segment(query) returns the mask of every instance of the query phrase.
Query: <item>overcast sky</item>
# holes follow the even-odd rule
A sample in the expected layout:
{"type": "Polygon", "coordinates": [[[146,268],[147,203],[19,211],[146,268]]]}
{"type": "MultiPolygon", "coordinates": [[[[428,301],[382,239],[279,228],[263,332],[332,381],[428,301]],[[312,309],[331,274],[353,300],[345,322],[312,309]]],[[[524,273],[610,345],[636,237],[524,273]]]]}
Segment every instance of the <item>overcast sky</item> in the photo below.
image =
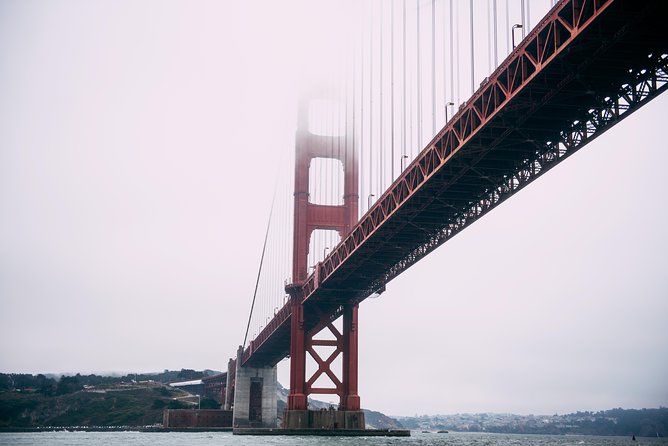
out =
{"type": "MultiPolygon", "coordinates": [[[[153,371],[186,368],[223,370],[243,338],[273,186],[275,166],[294,150],[296,92],[303,76],[320,63],[314,47],[329,45],[341,11],[327,2],[0,1],[0,372],[54,372],[153,371]]],[[[658,98],[452,240],[392,282],[380,298],[363,302],[360,309],[360,392],[363,406],[395,415],[491,411],[545,413],[668,405],[668,234],[665,120],[668,96],[658,98]]],[[[287,360],[279,364],[279,379],[287,386],[287,360]]]]}

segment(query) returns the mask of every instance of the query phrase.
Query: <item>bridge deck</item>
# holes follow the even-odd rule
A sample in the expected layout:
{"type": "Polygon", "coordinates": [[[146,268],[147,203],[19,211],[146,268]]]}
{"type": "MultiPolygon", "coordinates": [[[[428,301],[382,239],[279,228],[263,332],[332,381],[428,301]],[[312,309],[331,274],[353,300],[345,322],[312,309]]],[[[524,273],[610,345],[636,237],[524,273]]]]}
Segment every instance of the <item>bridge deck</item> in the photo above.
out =
{"type": "MultiPolygon", "coordinates": [[[[491,209],[666,89],[668,81],[668,33],[666,25],[668,1],[598,0],[571,1],[561,0],[497,69],[363,217],[348,236],[337,246],[303,285],[306,330],[313,329],[321,312],[337,317],[341,303],[361,301],[491,209]]],[[[286,305],[246,351],[243,360],[256,364],[273,364],[289,354],[290,312],[286,305]]]]}

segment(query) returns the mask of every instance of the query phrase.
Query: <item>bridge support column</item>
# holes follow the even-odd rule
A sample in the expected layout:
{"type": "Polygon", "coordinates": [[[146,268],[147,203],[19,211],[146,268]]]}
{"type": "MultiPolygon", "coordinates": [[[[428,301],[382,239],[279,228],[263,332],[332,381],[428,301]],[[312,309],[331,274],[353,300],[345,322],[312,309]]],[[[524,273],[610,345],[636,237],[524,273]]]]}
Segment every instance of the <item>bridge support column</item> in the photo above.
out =
{"type": "Polygon", "coordinates": [[[344,306],[343,317],[343,386],[343,394],[341,398],[341,409],[351,411],[360,411],[360,398],[358,394],[358,334],[357,327],[358,305],[352,305],[348,304],[344,306]]]}
{"type": "Polygon", "coordinates": [[[223,396],[223,410],[232,410],[234,403],[235,382],[236,370],[236,360],[230,358],[228,362],[227,380],[226,381],[225,393],[223,396]]]}
{"type": "Polygon", "coordinates": [[[307,397],[305,391],[306,359],[303,307],[301,303],[301,295],[297,288],[291,288],[291,303],[292,307],[291,328],[290,361],[290,392],[288,396],[288,409],[296,411],[305,411],[307,408],[307,397]]]}
{"type": "MultiPolygon", "coordinates": [[[[316,99],[331,100],[324,91],[300,102],[296,140],[294,206],[293,283],[285,287],[291,298],[290,391],[283,423],[283,428],[328,428],[365,429],[364,415],[361,411],[357,377],[357,305],[343,305],[343,334],[331,324],[340,310],[340,305],[326,306],[309,305],[303,302],[303,287],[308,278],[308,259],[311,236],[315,230],[336,230],[342,239],[351,231],[358,219],[358,168],[353,129],[347,127],[343,134],[332,136],[310,133],[308,122],[310,103],[316,99]],[[343,189],[342,204],[326,205],[312,202],[310,195],[310,163],[316,158],[340,161],[343,168],[343,189]],[[308,411],[307,400],[310,394],[327,394],[340,396],[339,410],[323,411],[308,411]],[[330,364],[341,354],[344,369],[338,377],[330,364]],[[307,376],[307,351],[318,367],[314,374],[307,376]],[[329,357],[320,357],[316,347],[335,347],[329,357]],[[328,329],[336,339],[314,339],[321,331],[328,329]],[[317,387],[321,376],[329,379],[332,385],[328,387],[317,387]]],[[[316,287],[320,273],[317,265],[314,270],[316,287]]]]}
{"type": "Polygon", "coordinates": [[[252,427],[273,428],[277,427],[277,366],[256,368],[241,365],[241,360],[243,353],[243,348],[239,347],[236,364],[237,364],[235,379],[233,425],[235,427],[252,427]]]}

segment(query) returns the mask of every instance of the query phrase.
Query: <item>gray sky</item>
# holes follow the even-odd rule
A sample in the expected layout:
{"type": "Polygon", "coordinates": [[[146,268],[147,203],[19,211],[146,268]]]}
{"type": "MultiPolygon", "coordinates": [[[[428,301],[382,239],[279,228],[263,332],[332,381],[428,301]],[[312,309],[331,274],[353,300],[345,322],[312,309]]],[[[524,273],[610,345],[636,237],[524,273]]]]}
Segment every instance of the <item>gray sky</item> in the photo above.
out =
{"type": "MultiPolygon", "coordinates": [[[[294,150],[295,92],[302,79],[321,62],[310,49],[329,43],[340,10],[323,2],[246,2],[0,1],[0,372],[62,372],[153,371],[186,367],[224,369],[243,337],[271,196],[275,167],[294,150]]],[[[360,390],[363,406],[392,414],[494,411],[549,413],[624,407],[655,407],[668,404],[668,277],[668,225],[665,126],[668,96],[663,95],[481,220],[391,283],[380,298],[363,302],[360,312],[360,390]]],[[[287,385],[287,360],[278,369],[282,384],[287,385]]]]}

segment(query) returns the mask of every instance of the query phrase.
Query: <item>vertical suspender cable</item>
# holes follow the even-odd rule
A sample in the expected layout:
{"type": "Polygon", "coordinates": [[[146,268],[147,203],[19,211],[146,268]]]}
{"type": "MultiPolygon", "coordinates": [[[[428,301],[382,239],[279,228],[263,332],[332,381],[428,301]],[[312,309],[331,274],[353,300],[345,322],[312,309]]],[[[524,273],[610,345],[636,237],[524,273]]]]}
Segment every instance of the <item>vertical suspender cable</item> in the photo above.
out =
{"type": "Polygon", "coordinates": [[[339,131],[338,126],[339,122],[338,109],[338,103],[335,83],[332,79],[331,92],[332,99],[329,102],[331,109],[331,125],[332,129],[329,134],[332,135],[332,140],[328,170],[329,177],[329,203],[336,205],[334,187],[335,168],[336,164],[334,160],[335,144],[337,149],[339,144],[340,138],[336,137],[339,131]]]}
{"type": "MultiPolygon", "coordinates": [[[[328,109],[328,127],[327,131],[329,142],[329,155],[322,161],[325,172],[324,182],[325,192],[325,197],[322,204],[332,204],[332,180],[333,178],[331,170],[332,163],[331,161],[333,156],[335,143],[334,133],[335,131],[335,117],[334,113],[335,109],[334,102],[334,84],[330,72],[330,77],[327,95],[328,98],[326,102],[328,109]]],[[[323,247],[326,246],[327,240],[324,240],[323,247]]]]}
{"type": "Polygon", "coordinates": [[[487,0],[487,10],[486,14],[487,20],[487,43],[488,49],[487,47],[488,63],[488,73],[492,73],[492,61],[493,57],[492,50],[492,26],[491,9],[492,9],[490,5],[492,0],[487,0]]]}
{"type": "Polygon", "coordinates": [[[453,16],[453,0],[450,0],[449,6],[450,16],[450,27],[449,31],[450,43],[449,41],[450,47],[449,46],[450,54],[450,99],[453,103],[455,101],[454,88],[454,65],[455,67],[454,58],[454,39],[453,16]]]}
{"type": "MultiPolygon", "coordinates": [[[[317,162],[317,171],[314,172],[318,175],[314,178],[314,199],[316,203],[322,203],[322,188],[317,186],[316,182],[321,182],[322,174],[322,163],[317,162]]],[[[324,131],[324,111],[321,105],[318,109],[318,133],[323,135],[324,131]]],[[[314,263],[314,258],[313,261],[310,263],[314,263]]]]}
{"type": "MultiPolygon", "coordinates": [[[[369,189],[368,193],[371,194],[373,189],[373,115],[373,3],[370,3],[370,54],[369,83],[370,81],[369,88],[369,114],[370,118],[369,131],[370,138],[369,147],[369,189]]],[[[367,211],[370,206],[367,199],[367,211]]]]}
{"type": "Polygon", "coordinates": [[[509,6],[508,2],[511,0],[505,0],[505,4],[506,8],[505,13],[505,23],[506,45],[506,53],[509,54],[512,50],[511,46],[510,33],[509,7],[509,6]]]}
{"type": "MultiPolygon", "coordinates": [[[[281,187],[280,196],[281,200],[281,207],[280,209],[282,213],[279,223],[279,250],[283,255],[280,260],[279,279],[276,284],[280,284],[280,280],[285,279],[283,266],[287,264],[287,259],[284,258],[288,249],[285,243],[285,234],[284,230],[287,219],[287,212],[285,208],[285,190],[282,189],[283,183],[283,179],[281,176],[281,181],[279,184],[281,187]]],[[[279,291],[274,302],[274,308],[279,307],[282,293],[279,286],[279,291]]]]}
{"type": "MultiPolygon", "coordinates": [[[[336,144],[337,151],[340,139],[337,135],[339,134],[339,112],[339,105],[338,96],[335,82],[332,78],[331,92],[332,98],[329,102],[332,110],[331,115],[332,125],[332,131],[329,133],[333,136],[329,163],[329,169],[328,169],[330,177],[329,186],[330,192],[329,203],[333,205],[338,205],[338,200],[336,200],[336,193],[334,188],[335,182],[334,178],[338,172],[335,170],[336,166],[334,153],[336,144]]],[[[331,248],[333,245],[333,231],[330,230],[326,232],[327,236],[327,240],[325,246],[331,248]]]]}
{"type": "Polygon", "coordinates": [[[471,56],[471,94],[475,93],[474,80],[475,75],[474,62],[475,58],[474,49],[474,20],[473,15],[474,13],[473,0],[470,0],[470,34],[471,56]]]}
{"type": "MultiPolygon", "coordinates": [[[[406,166],[413,157],[413,153],[415,145],[416,133],[414,129],[415,114],[417,113],[417,105],[413,103],[417,96],[413,88],[413,83],[417,80],[411,63],[408,74],[410,76],[409,80],[408,101],[409,105],[408,116],[408,135],[409,135],[407,151],[407,159],[406,166]]],[[[413,59],[414,54],[409,56],[413,59]]]]}
{"type": "Polygon", "coordinates": [[[391,154],[390,172],[391,176],[390,183],[394,182],[395,176],[394,177],[395,154],[394,148],[395,134],[394,133],[395,123],[394,82],[394,73],[395,69],[394,56],[394,2],[391,2],[390,33],[390,59],[391,68],[390,72],[391,80],[390,78],[391,92],[390,96],[391,108],[391,142],[390,140],[391,148],[391,154]]]}
{"type": "MultiPolygon", "coordinates": [[[[403,0],[403,65],[402,63],[403,69],[403,114],[402,118],[403,120],[402,135],[403,139],[401,163],[406,156],[407,136],[407,121],[406,117],[407,111],[407,78],[406,41],[406,0],[403,0]]],[[[400,167],[403,171],[403,165],[400,163],[400,167]]]]}
{"type": "MultiPolygon", "coordinates": [[[[354,160],[353,156],[355,145],[355,80],[356,62],[355,57],[356,55],[353,49],[353,55],[351,63],[352,67],[348,74],[351,78],[346,77],[346,93],[345,91],[346,105],[345,125],[346,133],[346,145],[344,154],[343,169],[344,176],[342,180],[343,184],[344,203],[345,205],[347,175],[351,175],[353,173],[348,171],[348,155],[354,164],[354,160]],[[348,109],[349,111],[349,98],[350,100],[351,113],[349,121],[348,109]],[[352,150],[352,154],[348,152],[352,150]]],[[[349,191],[354,194],[356,191],[349,191]]]]}
{"type": "Polygon", "coordinates": [[[461,78],[461,74],[459,62],[460,62],[460,53],[459,48],[460,44],[459,23],[459,12],[460,2],[457,2],[457,11],[455,23],[455,30],[456,42],[455,46],[456,60],[457,74],[456,79],[457,87],[456,91],[457,99],[456,103],[460,105],[461,78]]]}
{"type": "Polygon", "coordinates": [[[436,77],[435,70],[436,72],[435,43],[435,0],[432,0],[432,9],[431,7],[432,19],[431,27],[432,35],[432,92],[431,90],[432,98],[432,136],[436,134],[436,77]]]}
{"type": "Polygon", "coordinates": [[[525,12],[525,0],[521,0],[521,14],[522,34],[522,39],[524,39],[526,31],[525,12]]]}
{"type": "MultiPolygon", "coordinates": [[[[416,13],[417,21],[416,37],[417,63],[417,76],[416,80],[417,84],[417,116],[416,120],[417,130],[417,150],[421,150],[422,141],[422,137],[421,133],[422,129],[422,123],[421,82],[421,74],[420,41],[420,0],[417,0],[417,15],[416,13]]],[[[411,150],[411,155],[413,155],[412,151],[413,147],[411,150]]]]}
{"type": "MultiPolygon", "coordinates": [[[[352,114],[351,147],[351,165],[354,166],[357,161],[355,158],[357,146],[356,123],[356,83],[357,68],[356,57],[358,53],[354,52],[353,60],[352,79],[352,114]]],[[[358,204],[358,213],[357,218],[361,217],[360,212],[361,207],[358,204]]],[[[354,191],[350,191],[350,192],[359,196],[360,192],[359,190],[354,191]]],[[[347,166],[347,164],[344,164],[344,170],[347,166]]],[[[359,198],[358,201],[359,204],[359,198]]]]}
{"type": "MultiPolygon", "coordinates": [[[[360,26],[360,70],[360,128],[359,151],[360,162],[359,171],[360,180],[359,183],[360,193],[363,199],[364,195],[364,183],[361,179],[364,168],[364,147],[365,143],[364,134],[364,71],[364,27],[360,26]]],[[[362,202],[359,206],[360,214],[364,214],[364,202],[362,198],[362,202]]]]}
{"type": "MultiPolygon", "coordinates": [[[[332,126],[335,127],[332,132],[335,138],[332,147],[332,158],[329,163],[329,170],[332,176],[330,186],[332,190],[331,195],[331,203],[336,207],[339,203],[338,195],[339,191],[338,187],[339,175],[339,171],[337,170],[339,155],[341,151],[341,83],[337,81],[333,81],[332,90],[335,98],[331,100],[333,119],[332,126]]],[[[327,245],[330,247],[333,245],[327,245]]]]}
{"type": "MultiPolygon", "coordinates": [[[[444,107],[447,107],[448,100],[447,95],[447,57],[446,34],[447,13],[447,9],[444,0],[442,9],[443,13],[442,20],[442,34],[441,38],[442,42],[442,57],[443,89],[443,103],[444,107]]],[[[444,124],[445,122],[445,115],[447,115],[447,112],[445,112],[444,117],[444,124]]]]}
{"type": "Polygon", "coordinates": [[[531,29],[531,21],[530,6],[531,2],[530,1],[526,3],[526,16],[527,14],[526,20],[527,34],[531,29]]]}
{"type": "MultiPolygon", "coordinates": [[[[265,308],[265,320],[268,320],[271,313],[270,309],[273,308],[273,302],[275,301],[278,288],[277,284],[281,283],[277,280],[279,265],[276,257],[276,253],[281,252],[276,249],[279,248],[278,240],[276,236],[276,228],[273,228],[271,238],[271,242],[272,250],[270,250],[272,266],[272,271],[270,279],[271,293],[269,294],[265,308]]],[[[280,167],[277,182],[277,184],[280,178],[280,167]]]]}
{"type": "Polygon", "coordinates": [[[379,27],[379,104],[379,169],[377,190],[380,194],[384,189],[383,181],[384,179],[384,169],[383,124],[383,74],[384,70],[383,63],[383,54],[384,50],[383,41],[383,0],[379,0],[380,6],[380,12],[379,16],[380,20],[379,27]]]}
{"type": "MultiPolygon", "coordinates": [[[[289,236],[289,231],[292,227],[291,220],[292,215],[289,197],[291,196],[289,186],[289,182],[285,176],[284,183],[284,191],[283,196],[284,198],[283,207],[285,215],[282,231],[283,235],[283,242],[282,244],[285,255],[283,262],[283,270],[282,279],[289,278],[288,265],[292,265],[290,252],[291,253],[292,251],[290,243],[291,239],[289,236]]],[[[285,292],[281,292],[283,298],[279,303],[279,308],[284,300],[285,292]]],[[[292,280],[288,280],[288,282],[292,282],[292,280]]]]}
{"type": "MultiPolygon", "coordinates": [[[[408,117],[407,115],[408,123],[408,137],[406,166],[412,158],[413,150],[415,145],[414,140],[415,140],[414,123],[414,115],[417,110],[414,100],[416,96],[414,89],[414,85],[416,77],[414,70],[414,62],[415,54],[411,53],[413,46],[409,39],[408,43],[410,46],[408,56],[409,56],[408,75],[408,117]]],[[[410,34],[407,38],[410,39],[410,34]]]]}
{"type": "Polygon", "coordinates": [[[342,141],[345,147],[346,139],[346,133],[344,131],[344,114],[347,110],[344,104],[347,104],[345,95],[346,93],[347,71],[347,63],[346,61],[343,74],[344,82],[343,84],[339,83],[337,106],[337,124],[338,128],[337,141],[337,157],[336,162],[333,163],[333,170],[335,177],[335,184],[334,193],[335,205],[343,205],[342,199],[341,186],[340,188],[341,178],[339,164],[343,159],[342,154],[342,141]]]}
{"type": "Polygon", "coordinates": [[[493,0],[493,27],[494,49],[494,68],[498,67],[498,45],[497,14],[497,0],[493,0]]]}

